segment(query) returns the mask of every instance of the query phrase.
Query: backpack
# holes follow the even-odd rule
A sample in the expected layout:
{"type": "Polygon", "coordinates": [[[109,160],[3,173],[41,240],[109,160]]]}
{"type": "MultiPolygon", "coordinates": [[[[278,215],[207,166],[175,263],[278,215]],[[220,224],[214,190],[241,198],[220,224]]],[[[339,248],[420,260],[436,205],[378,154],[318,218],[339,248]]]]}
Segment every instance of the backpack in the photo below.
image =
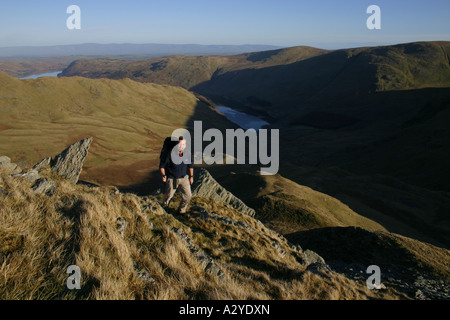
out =
{"type": "Polygon", "coordinates": [[[172,137],[167,137],[164,141],[160,156],[160,160],[165,159],[166,156],[170,155],[171,152],[174,147],[177,146],[178,142],[179,142],[178,139],[176,141],[172,141],[172,137]]]}

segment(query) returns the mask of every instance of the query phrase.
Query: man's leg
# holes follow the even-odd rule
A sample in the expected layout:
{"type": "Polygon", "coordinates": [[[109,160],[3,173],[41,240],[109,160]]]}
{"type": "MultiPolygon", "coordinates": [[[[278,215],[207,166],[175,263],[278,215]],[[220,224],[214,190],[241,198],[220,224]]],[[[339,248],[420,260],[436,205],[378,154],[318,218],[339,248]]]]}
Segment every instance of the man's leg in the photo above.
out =
{"type": "Polygon", "coordinates": [[[179,189],[180,190],[182,199],[179,206],[178,211],[181,213],[186,213],[187,208],[192,197],[191,188],[188,176],[183,177],[185,178],[179,179],[178,178],[177,182],[179,189]]]}
{"type": "Polygon", "coordinates": [[[167,178],[167,180],[165,184],[164,203],[163,204],[164,207],[168,207],[170,201],[174,195],[176,190],[174,187],[174,179],[170,178],[167,178]]]}

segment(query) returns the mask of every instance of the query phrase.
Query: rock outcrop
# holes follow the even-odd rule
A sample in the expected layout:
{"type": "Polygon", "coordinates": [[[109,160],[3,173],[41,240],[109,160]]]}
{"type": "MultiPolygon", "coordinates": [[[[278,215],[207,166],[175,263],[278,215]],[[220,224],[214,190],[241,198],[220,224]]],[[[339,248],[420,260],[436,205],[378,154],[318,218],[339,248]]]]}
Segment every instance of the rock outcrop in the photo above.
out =
{"type": "Polygon", "coordinates": [[[31,170],[25,173],[20,173],[12,175],[15,177],[20,177],[30,182],[36,182],[40,177],[38,171],[34,169],[31,170]]]}
{"type": "Polygon", "coordinates": [[[175,228],[175,227],[171,229],[179,239],[183,240],[186,244],[190,252],[192,253],[202,266],[206,272],[216,277],[222,281],[225,281],[226,279],[225,273],[223,271],[212,258],[203,251],[198,249],[190,237],[180,228],[175,228]]]}
{"type": "Polygon", "coordinates": [[[35,170],[39,172],[39,171],[43,170],[46,166],[50,165],[51,157],[47,157],[39,162],[33,166],[32,170],[35,170]]]}
{"type": "Polygon", "coordinates": [[[48,178],[39,178],[34,184],[32,187],[35,193],[40,194],[45,194],[49,196],[51,196],[55,193],[56,189],[56,186],[54,181],[48,178]]]}
{"type": "Polygon", "coordinates": [[[255,216],[255,210],[249,207],[243,202],[238,198],[219,184],[211,175],[207,170],[203,168],[196,170],[194,181],[192,188],[192,192],[193,196],[199,197],[210,198],[222,203],[226,204],[237,210],[242,213],[246,214],[253,217],[255,216]]]}
{"type": "Polygon", "coordinates": [[[128,227],[128,221],[126,219],[122,218],[117,218],[116,223],[116,227],[122,238],[123,240],[125,236],[125,231],[128,227]]]}
{"type": "Polygon", "coordinates": [[[198,212],[199,214],[200,219],[205,220],[210,219],[215,220],[222,223],[233,226],[238,226],[243,228],[251,232],[255,232],[255,230],[242,221],[235,221],[227,217],[221,215],[214,211],[210,213],[205,209],[201,207],[197,206],[192,206],[190,209],[191,212],[198,212]]]}
{"type": "Polygon", "coordinates": [[[62,153],[51,159],[50,164],[51,170],[64,177],[70,181],[75,184],[78,182],[79,177],[81,173],[83,163],[88,153],[89,148],[94,138],[90,137],[79,141],[65,149],[62,153]]]}
{"type": "Polygon", "coordinates": [[[88,154],[89,147],[92,143],[93,139],[92,137],[78,141],[67,148],[62,152],[56,156],[52,158],[48,157],[40,161],[34,165],[31,171],[39,172],[48,167],[50,167],[52,171],[63,177],[67,179],[71,182],[75,184],[77,183],[82,170],[84,160],[88,154]]]}
{"type": "Polygon", "coordinates": [[[32,167],[32,169],[26,172],[22,172],[22,169],[16,164],[11,162],[10,158],[6,156],[0,156],[0,165],[7,173],[13,177],[19,177],[25,180],[33,183],[32,188],[36,193],[51,196],[56,192],[56,185],[54,181],[49,178],[41,178],[39,172],[48,167],[54,172],[67,179],[71,182],[75,184],[77,183],[81,172],[84,160],[88,154],[88,150],[94,138],[90,137],[79,141],[65,149],[62,153],[54,157],[55,158],[48,157],[42,160],[32,167]]]}
{"type": "Polygon", "coordinates": [[[13,163],[12,163],[10,158],[6,156],[1,156],[0,159],[0,166],[6,170],[9,174],[18,174],[22,172],[22,170],[17,164],[13,163]]]}

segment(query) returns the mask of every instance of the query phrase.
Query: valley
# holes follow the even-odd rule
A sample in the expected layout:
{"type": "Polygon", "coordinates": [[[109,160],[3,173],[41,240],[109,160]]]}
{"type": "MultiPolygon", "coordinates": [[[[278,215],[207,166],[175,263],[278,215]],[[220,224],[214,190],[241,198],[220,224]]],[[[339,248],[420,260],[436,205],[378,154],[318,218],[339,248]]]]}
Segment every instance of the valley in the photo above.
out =
{"type": "MultiPolygon", "coordinates": [[[[72,186],[48,173],[59,185],[56,203],[41,199],[52,216],[55,231],[64,247],[72,245],[65,232],[87,236],[78,251],[67,259],[76,259],[89,272],[91,291],[82,292],[78,298],[114,296],[98,279],[117,285],[114,279],[97,272],[82,251],[99,250],[84,232],[92,227],[103,245],[110,241],[121,257],[120,266],[134,283],[123,282],[117,292],[120,297],[170,298],[307,299],[411,299],[448,297],[448,291],[439,291],[440,281],[450,281],[448,268],[450,241],[450,172],[446,163],[450,149],[450,71],[448,42],[419,42],[389,46],[333,50],[297,47],[241,54],[200,56],[175,55],[145,59],[94,58],[71,61],[59,76],[21,80],[0,72],[0,155],[8,156],[26,172],[39,161],[84,138],[94,138],[77,185],[72,186]],[[191,215],[177,216],[172,208],[162,210],[158,164],[162,143],[177,127],[193,131],[195,121],[202,121],[204,131],[213,127],[221,132],[249,124],[233,120],[229,112],[239,112],[259,118],[258,125],[280,131],[280,166],[277,175],[262,176],[259,165],[196,165],[196,172],[206,168],[215,180],[203,180],[203,190],[226,190],[254,211],[254,217],[230,208],[221,195],[195,195],[191,215]],[[348,271],[355,265],[360,271],[370,264],[379,264],[390,278],[387,291],[367,292],[361,276],[348,271]],[[189,245],[195,243],[224,269],[231,287],[224,285],[217,274],[194,280],[197,275],[206,273],[194,258],[198,256],[189,245]],[[132,261],[138,261],[157,283],[157,291],[151,291],[152,283],[137,281],[132,261]],[[123,214],[137,236],[131,231],[119,240],[110,229],[123,214]],[[311,249],[327,261],[315,269],[304,262],[311,249]],[[81,212],[85,229],[72,229],[66,223],[81,212]],[[164,289],[167,283],[176,285],[172,272],[190,289],[164,289]],[[142,223],[146,218],[155,223],[155,231],[142,223]],[[166,258],[162,251],[170,253],[173,260],[166,258]],[[188,243],[187,250],[177,237],[188,243]],[[245,285],[246,276],[254,280],[245,285]],[[114,208],[104,216],[105,208],[114,208]]],[[[30,211],[25,199],[38,202],[27,184],[3,172],[1,187],[5,213],[16,208],[24,218],[30,211]]],[[[0,251],[5,259],[13,252],[20,254],[19,242],[28,240],[27,254],[36,250],[36,242],[26,237],[14,219],[5,218],[13,236],[6,229],[0,230],[6,244],[0,251]]],[[[27,72],[49,71],[63,65],[56,64],[36,65],[27,72]]],[[[45,210],[37,210],[40,226],[45,224],[45,210]]],[[[57,291],[44,293],[49,297],[71,297],[57,291]]],[[[10,72],[22,77],[24,65],[15,71],[12,63],[10,72]]],[[[114,253],[99,253],[108,261],[114,260],[114,253]]],[[[27,232],[33,232],[33,226],[26,224],[27,232]]],[[[23,291],[12,292],[21,297],[23,291]]]]}
{"type": "MultiPolygon", "coordinates": [[[[449,248],[448,219],[444,213],[449,201],[450,179],[445,160],[449,153],[448,108],[450,101],[450,67],[448,63],[449,42],[419,42],[390,46],[346,49],[330,51],[307,47],[297,47],[230,56],[172,56],[139,61],[107,60],[103,59],[74,61],[60,76],[80,75],[91,78],[129,78],[142,82],[149,82],[181,86],[205,97],[216,106],[224,105],[249,114],[261,116],[271,124],[266,127],[280,130],[280,151],[281,175],[295,182],[332,195],[350,205],[359,213],[382,224],[390,230],[449,248]],[[430,226],[418,232],[414,231],[424,224],[430,226]]],[[[245,197],[231,181],[227,187],[240,196],[245,197]]]]}

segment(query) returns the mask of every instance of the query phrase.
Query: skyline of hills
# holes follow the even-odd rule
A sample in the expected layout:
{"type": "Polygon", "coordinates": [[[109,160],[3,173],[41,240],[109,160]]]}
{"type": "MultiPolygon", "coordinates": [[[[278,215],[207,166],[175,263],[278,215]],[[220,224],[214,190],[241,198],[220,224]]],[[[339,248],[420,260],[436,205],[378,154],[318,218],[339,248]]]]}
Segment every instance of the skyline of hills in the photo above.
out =
{"type": "Polygon", "coordinates": [[[108,44],[92,43],[86,43],[82,44],[45,46],[28,46],[0,47],[0,59],[24,58],[74,56],[93,56],[120,55],[124,56],[141,55],[149,55],[156,56],[182,54],[194,55],[231,54],[236,54],[245,52],[260,51],[282,48],[278,46],[253,44],[231,45],[210,45],[188,44],[172,44],[150,43],[145,44],[125,43],[112,43],[108,44]]]}

